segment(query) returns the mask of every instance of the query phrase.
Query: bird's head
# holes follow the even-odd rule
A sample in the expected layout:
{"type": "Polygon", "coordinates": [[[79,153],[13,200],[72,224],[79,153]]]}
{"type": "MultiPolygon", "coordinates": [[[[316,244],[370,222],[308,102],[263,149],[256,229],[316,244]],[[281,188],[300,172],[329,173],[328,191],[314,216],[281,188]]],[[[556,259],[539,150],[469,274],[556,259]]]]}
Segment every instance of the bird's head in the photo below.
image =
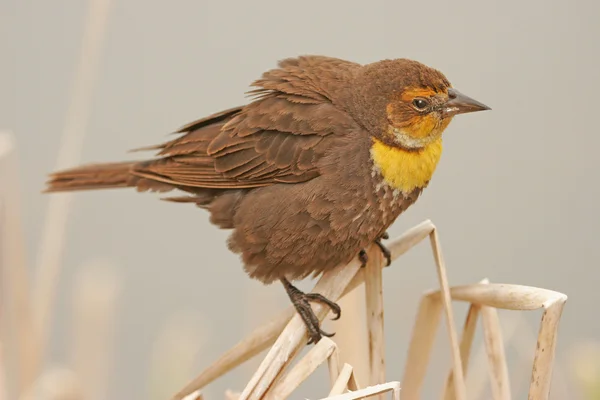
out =
{"type": "Polygon", "coordinates": [[[377,62],[363,66],[356,75],[353,87],[353,108],[352,113],[375,137],[388,145],[409,150],[419,150],[441,137],[442,133],[455,115],[491,109],[485,105],[461,93],[455,89],[441,72],[415,61],[404,59],[396,59],[377,62]]]}

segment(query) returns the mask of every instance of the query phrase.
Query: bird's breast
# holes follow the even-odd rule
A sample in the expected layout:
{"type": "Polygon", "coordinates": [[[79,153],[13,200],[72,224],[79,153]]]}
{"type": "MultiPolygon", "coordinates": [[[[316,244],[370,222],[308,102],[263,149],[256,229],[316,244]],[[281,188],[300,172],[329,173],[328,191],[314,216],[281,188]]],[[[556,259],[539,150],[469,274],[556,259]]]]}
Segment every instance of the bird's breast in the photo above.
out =
{"type": "Polygon", "coordinates": [[[371,157],[373,164],[373,176],[381,176],[382,182],[393,190],[405,195],[411,193],[416,190],[426,187],[434,173],[442,153],[442,140],[439,138],[422,149],[417,151],[407,151],[400,148],[390,146],[374,138],[371,150],[371,157]]]}

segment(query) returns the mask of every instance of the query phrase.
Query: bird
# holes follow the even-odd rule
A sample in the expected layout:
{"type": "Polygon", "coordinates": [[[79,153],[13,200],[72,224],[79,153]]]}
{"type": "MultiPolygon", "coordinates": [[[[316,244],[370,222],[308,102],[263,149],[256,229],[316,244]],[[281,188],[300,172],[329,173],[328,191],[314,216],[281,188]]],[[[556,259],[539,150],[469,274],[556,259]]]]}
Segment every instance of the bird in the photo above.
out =
{"type": "Polygon", "coordinates": [[[376,243],[390,263],[390,252],[381,241],[388,238],[387,230],[405,210],[415,203],[432,178],[442,154],[442,134],[456,115],[486,110],[491,108],[458,91],[440,71],[417,61],[405,58],[386,59],[364,64],[324,55],[301,55],[281,60],[251,84],[246,104],[220,111],[187,124],[172,133],[177,136],[158,145],[138,148],[132,151],[154,151],[155,155],[145,160],[107,163],[92,163],[50,173],[44,193],[134,187],[138,192],[175,193],[162,200],[192,204],[208,211],[210,224],[232,232],[227,240],[228,249],[238,255],[248,276],[267,285],[280,281],[307,329],[309,344],[334,335],[323,330],[311,306],[315,301],[330,308],[334,320],[341,317],[341,309],[338,304],[317,293],[305,293],[291,283],[310,277],[314,278],[357,257],[365,264],[367,260],[365,249],[376,243]]]}

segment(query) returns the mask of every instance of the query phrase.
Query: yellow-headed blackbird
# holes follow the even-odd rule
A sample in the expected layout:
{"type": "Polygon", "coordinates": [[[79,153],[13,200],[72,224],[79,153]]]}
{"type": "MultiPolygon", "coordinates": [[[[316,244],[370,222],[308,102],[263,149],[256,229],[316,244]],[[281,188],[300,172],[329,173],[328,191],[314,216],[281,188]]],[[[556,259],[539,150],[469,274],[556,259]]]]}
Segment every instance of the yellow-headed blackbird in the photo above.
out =
{"type": "Polygon", "coordinates": [[[148,148],[159,151],[151,160],[87,165],[51,174],[47,192],[108,188],[133,187],[140,191],[166,192],[177,189],[186,194],[166,200],[195,204],[209,211],[211,222],[221,228],[233,230],[228,242],[230,250],[240,254],[247,274],[267,284],[280,280],[307,326],[311,343],[331,334],[322,331],[309,303],[314,300],[328,305],[338,319],[341,311],[337,304],[317,294],[301,292],[289,282],[316,275],[359,256],[366,261],[364,249],[376,242],[389,259],[389,253],[381,243],[387,229],[405,209],[414,203],[431,179],[442,152],[442,133],[455,115],[490,109],[454,89],[442,73],[418,62],[406,59],[385,60],[365,65],[325,56],[303,56],[284,60],[253,83],[252,101],[245,105],[222,111],[183,126],[174,140],[148,148]]]}

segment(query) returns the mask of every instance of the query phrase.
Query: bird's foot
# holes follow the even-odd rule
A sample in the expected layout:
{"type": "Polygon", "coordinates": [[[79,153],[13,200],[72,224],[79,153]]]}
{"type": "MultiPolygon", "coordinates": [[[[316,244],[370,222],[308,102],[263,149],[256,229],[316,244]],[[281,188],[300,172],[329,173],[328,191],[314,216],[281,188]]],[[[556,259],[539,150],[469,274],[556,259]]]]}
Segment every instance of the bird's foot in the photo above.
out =
{"type": "Polygon", "coordinates": [[[327,333],[320,328],[320,323],[309,302],[317,302],[329,307],[335,316],[331,320],[336,320],[340,318],[341,314],[341,309],[339,305],[318,293],[304,293],[291,284],[285,277],[281,281],[296,310],[303,320],[307,328],[308,332],[310,338],[308,344],[316,343],[320,340],[322,336],[331,337],[336,333],[327,333]]]}
{"type": "Polygon", "coordinates": [[[391,254],[390,250],[380,241],[389,239],[389,233],[385,232],[374,242],[377,244],[387,261],[386,267],[387,265],[388,267],[391,263],[391,254]]]}
{"type": "MultiPolygon", "coordinates": [[[[386,266],[389,266],[391,263],[391,253],[389,249],[380,241],[389,239],[389,236],[387,232],[384,232],[380,237],[376,239],[374,243],[377,244],[387,261],[386,266]]],[[[368,256],[366,251],[363,248],[359,253],[359,259],[361,262],[361,267],[365,267],[368,261],[368,256]]]]}

